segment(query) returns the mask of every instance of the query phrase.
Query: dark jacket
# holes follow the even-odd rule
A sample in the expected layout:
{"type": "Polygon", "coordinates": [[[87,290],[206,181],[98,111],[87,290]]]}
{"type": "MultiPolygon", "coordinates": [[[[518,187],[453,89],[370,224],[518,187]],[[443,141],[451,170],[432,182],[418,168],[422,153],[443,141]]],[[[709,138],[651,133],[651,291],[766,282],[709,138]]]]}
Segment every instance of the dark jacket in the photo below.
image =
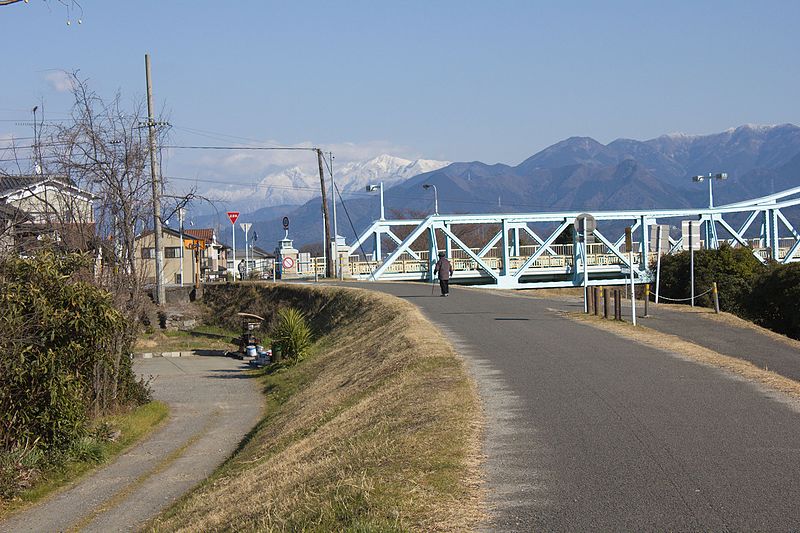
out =
{"type": "Polygon", "coordinates": [[[438,279],[444,281],[449,279],[453,272],[452,265],[446,257],[441,257],[438,261],[435,267],[434,272],[435,276],[438,272],[438,279]]]}

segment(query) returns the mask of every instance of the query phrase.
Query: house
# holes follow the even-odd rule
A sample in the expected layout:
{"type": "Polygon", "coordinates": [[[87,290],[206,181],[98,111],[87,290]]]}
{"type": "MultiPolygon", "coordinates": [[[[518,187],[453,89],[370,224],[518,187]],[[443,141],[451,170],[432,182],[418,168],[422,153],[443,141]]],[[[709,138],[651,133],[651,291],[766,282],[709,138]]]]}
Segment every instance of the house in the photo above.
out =
{"type": "Polygon", "coordinates": [[[41,246],[55,243],[69,250],[87,250],[94,241],[95,235],[94,202],[96,198],[93,194],[76,187],[67,177],[36,175],[20,175],[18,176],[0,176],[0,247],[6,251],[13,250],[19,253],[26,253],[41,246]]]}
{"type": "MultiPolygon", "coordinates": [[[[182,234],[178,231],[163,225],[161,243],[164,251],[163,266],[163,281],[168,284],[181,284],[182,275],[184,284],[194,283],[195,275],[199,274],[200,281],[211,281],[225,278],[227,256],[225,248],[217,239],[216,233],[212,228],[200,229],[184,229],[182,234]],[[198,262],[194,256],[195,251],[185,247],[199,242],[199,272],[197,268],[198,262]]],[[[137,268],[143,275],[146,282],[155,283],[155,242],[153,230],[147,230],[135,238],[135,249],[137,268]]]]}
{"type": "Polygon", "coordinates": [[[250,250],[249,265],[251,271],[255,273],[260,277],[271,277],[274,266],[275,258],[274,254],[268,252],[258,247],[254,246],[250,250]]]}
{"type": "MultiPolygon", "coordinates": [[[[254,245],[250,245],[248,252],[248,272],[251,277],[262,278],[271,278],[274,265],[275,258],[274,254],[268,252],[254,245]]],[[[234,268],[231,248],[226,246],[226,251],[228,255],[227,267],[229,271],[234,268]]],[[[238,270],[238,263],[245,259],[244,254],[244,249],[237,249],[235,266],[238,270]]],[[[237,278],[239,274],[237,269],[237,278]]]]}

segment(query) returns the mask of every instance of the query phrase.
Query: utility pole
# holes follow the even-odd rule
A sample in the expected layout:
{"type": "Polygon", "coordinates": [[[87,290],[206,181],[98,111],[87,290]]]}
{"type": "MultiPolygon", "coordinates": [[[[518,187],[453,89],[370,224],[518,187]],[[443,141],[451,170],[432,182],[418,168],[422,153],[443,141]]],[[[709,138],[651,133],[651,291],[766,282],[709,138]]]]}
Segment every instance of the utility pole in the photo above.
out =
{"type": "MultiPolygon", "coordinates": [[[[321,187],[322,205],[325,230],[325,242],[323,245],[327,251],[331,243],[329,214],[328,210],[325,185],[323,163],[323,158],[322,149],[316,148],[318,163],[320,181],[321,187]]],[[[333,259],[327,261],[326,268],[328,277],[335,277],[335,265],[333,259]]],[[[328,253],[329,257],[332,254],[328,253]]]]}
{"type": "Polygon", "coordinates": [[[336,277],[340,277],[341,270],[340,267],[340,263],[341,263],[338,251],[338,234],[336,210],[336,199],[337,193],[334,179],[333,162],[334,157],[331,151],[329,154],[331,179],[332,211],[334,235],[333,236],[333,250],[332,254],[335,262],[335,268],[334,272],[336,277]]]}
{"type": "Polygon", "coordinates": [[[156,291],[155,298],[156,304],[160,306],[165,303],[165,292],[163,278],[163,251],[161,239],[162,234],[159,172],[157,168],[155,122],[153,114],[153,101],[150,60],[149,54],[145,54],[147,97],[149,138],[152,193],[154,222],[153,227],[154,232],[156,291]]]}
{"type": "Polygon", "coordinates": [[[183,232],[184,212],[184,208],[180,207],[178,210],[179,223],[180,241],[180,286],[183,287],[184,285],[184,243],[183,232]]]}

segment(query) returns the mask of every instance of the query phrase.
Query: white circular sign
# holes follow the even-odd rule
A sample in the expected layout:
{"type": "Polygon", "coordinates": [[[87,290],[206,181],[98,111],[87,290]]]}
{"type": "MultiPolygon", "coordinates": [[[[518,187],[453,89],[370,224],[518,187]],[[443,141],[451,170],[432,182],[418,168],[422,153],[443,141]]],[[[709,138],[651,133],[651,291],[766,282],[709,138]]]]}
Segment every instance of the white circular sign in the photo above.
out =
{"type": "Polygon", "coordinates": [[[294,264],[294,260],[290,257],[285,257],[282,262],[283,268],[285,269],[289,269],[293,268],[294,264]]]}

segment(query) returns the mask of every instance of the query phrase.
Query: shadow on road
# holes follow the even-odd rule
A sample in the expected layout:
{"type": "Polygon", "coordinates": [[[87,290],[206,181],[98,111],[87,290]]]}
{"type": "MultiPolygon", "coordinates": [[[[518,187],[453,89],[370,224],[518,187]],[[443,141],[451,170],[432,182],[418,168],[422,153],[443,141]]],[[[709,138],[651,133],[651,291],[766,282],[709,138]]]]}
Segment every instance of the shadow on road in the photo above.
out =
{"type": "Polygon", "coordinates": [[[250,367],[241,367],[243,368],[230,370],[226,369],[219,369],[211,370],[208,377],[215,379],[252,379],[256,377],[255,375],[248,373],[242,371],[250,367]]]}

